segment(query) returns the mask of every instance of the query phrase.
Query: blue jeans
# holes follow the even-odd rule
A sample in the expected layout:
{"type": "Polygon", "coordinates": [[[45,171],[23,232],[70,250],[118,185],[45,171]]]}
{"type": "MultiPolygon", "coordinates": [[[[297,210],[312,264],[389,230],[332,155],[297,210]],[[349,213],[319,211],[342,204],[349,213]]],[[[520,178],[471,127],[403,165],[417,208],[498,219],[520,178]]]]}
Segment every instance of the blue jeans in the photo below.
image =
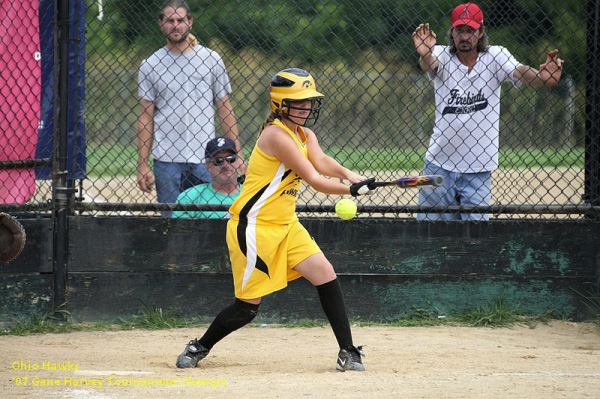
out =
{"type": "MultiPolygon", "coordinates": [[[[491,172],[467,173],[450,172],[426,160],[424,167],[423,174],[426,175],[432,174],[444,176],[444,185],[436,188],[425,188],[420,190],[418,202],[420,206],[489,206],[491,199],[491,172]]],[[[416,215],[418,220],[489,220],[489,214],[473,213],[466,214],[444,213],[435,213],[421,214],[416,215]]]]}
{"type": "MultiPolygon", "coordinates": [[[[212,177],[204,164],[179,163],[158,161],[154,160],[154,166],[155,182],[156,186],[158,203],[175,203],[179,194],[186,189],[198,184],[212,182],[212,177]]],[[[170,217],[172,212],[163,210],[162,215],[166,217],[170,217]]]]}

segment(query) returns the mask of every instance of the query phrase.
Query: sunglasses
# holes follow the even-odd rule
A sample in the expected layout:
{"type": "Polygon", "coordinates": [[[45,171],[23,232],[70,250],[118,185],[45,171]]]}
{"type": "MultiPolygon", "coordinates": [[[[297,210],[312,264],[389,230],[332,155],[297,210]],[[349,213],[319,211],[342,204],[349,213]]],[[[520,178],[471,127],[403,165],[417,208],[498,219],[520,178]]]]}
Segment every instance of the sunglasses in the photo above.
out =
{"type": "Polygon", "coordinates": [[[222,166],[225,162],[226,160],[229,164],[233,164],[238,159],[238,155],[230,155],[225,157],[211,158],[210,161],[215,166],[222,166]]]}

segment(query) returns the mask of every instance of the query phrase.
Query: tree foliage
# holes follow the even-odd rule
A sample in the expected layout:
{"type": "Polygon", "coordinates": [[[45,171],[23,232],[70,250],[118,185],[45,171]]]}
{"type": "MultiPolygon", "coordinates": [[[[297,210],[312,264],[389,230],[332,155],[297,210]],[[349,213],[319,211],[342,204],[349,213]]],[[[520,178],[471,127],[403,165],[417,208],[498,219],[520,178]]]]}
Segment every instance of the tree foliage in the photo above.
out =
{"type": "MultiPolygon", "coordinates": [[[[190,0],[194,21],[193,33],[204,43],[217,39],[237,51],[246,48],[253,48],[289,59],[296,58],[308,63],[332,62],[338,60],[352,66],[359,54],[369,49],[383,54],[393,52],[396,62],[407,62],[417,65],[411,34],[419,23],[428,22],[438,35],[438,43],[445,44],[450,22],[450,14],[455,2],[406,0],[307,0],[285,1],[263,0],[244,1],[240,0],[190,0]]],[[[563,59],[585,60],[585,33],[586,1],[580,0],[538,2],[531,0],[491,0],[481,3],[487,28],[493,42],[508,47],[522,62],[536,66],[543,62],[543,54],[551,48],[560,48],[563,59]]],[[[152,51],[165,43],[157,26],[160,1],[150,0],[107,2],[104,10],[110,19],[106,22],[111,40],[126,47],[144,47],[152,51]]],[[[582,68],[576,70],[567,63],[567,71],[578,80],[583,79],[582,68]]]]}

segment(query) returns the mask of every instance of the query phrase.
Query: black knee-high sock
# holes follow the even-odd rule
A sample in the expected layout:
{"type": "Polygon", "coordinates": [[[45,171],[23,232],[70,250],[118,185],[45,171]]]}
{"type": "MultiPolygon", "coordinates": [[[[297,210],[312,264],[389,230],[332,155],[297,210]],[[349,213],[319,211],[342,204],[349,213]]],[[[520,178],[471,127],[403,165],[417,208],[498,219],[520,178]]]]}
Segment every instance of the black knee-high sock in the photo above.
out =
{"type": "Polygon", "coordinates": [[[259,306],[242,301],[236,298],[235,303],[227,307],[220,312],[211,324],[205,333],[199,341],[201,345],[211,350],[215,344],[232,332],[251,322],[257,315],[259,306]]]}
{"type": "Polygon", "coordinates": [[[351,331],[339,280],[337,278],[327,283],[316,286],[322,307],[330,323],[339,345],[340,349],[349,349],[353,347],[353,343],[351,331]]]}

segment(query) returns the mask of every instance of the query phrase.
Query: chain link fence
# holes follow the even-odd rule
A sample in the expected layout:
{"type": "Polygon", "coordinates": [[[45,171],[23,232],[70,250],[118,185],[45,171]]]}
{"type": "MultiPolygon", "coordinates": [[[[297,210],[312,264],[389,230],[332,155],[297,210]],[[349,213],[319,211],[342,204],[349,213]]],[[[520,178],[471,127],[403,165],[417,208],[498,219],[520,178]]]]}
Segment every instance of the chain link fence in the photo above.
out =
{"type": "MultiPolygon", "coordinates": [[[[190,31],[199,43],[195,47],[212,49],[222,60],[231,88],[229,99],[244,156],[248,161],[269,108],[268,89],[272,75],[285,68],[296,67],[308,70],[315,78],[318,90],[325,94],[323,109],[314,130],[324,151],[348,168],[379,180],[392,180],[402,176],[423,174],[426,155],[436,123],[435,82],[422,70],[412,34],[420,23],[428,23],[437,36],[437,45],[448,46],[452,9],[459,4],[446,1],[403,1],[395,2],[351,0],[298,1],[294,2],[222,0],[210,1],[188,1],[193,20],[190,31]]],[[[595,215],[600,201],[598,125],[590,127],[590,120],[598,121],[598,109],[586,109],[590,54],[588,21],[597,1],[552,1],[544,2],[499,0],[481,3],[489,45],[506,47],[518,62],[539,70],[549,51],[557,49],[565,63],[559,83],[554,87],[502,84],[499,115],[486,111],[487,117],[499,118],[498,167],[492,169],[489,205],[467,201],[448,208],[442,203],[419,205],[419,191],[382,188],[370,196],[358,198],[359,217],[415,218],[420,209],[436,213],[447,210],[504,219],[584,219],[595,215]]],[[[165,111],[157,105],[173,92],[140,93],[140,65],[167,43],[164,33],[174,26],[185,26],[186,18],[174,19],[169,27],[158,24],[162,1],[142,0],[135,2],[85,1],[85,38],[77,36],[76,28],[69,35],[85,42],[85,63],[74,72],[84,80],[85,95],[73,115],[84,118],[85,132],[80,129],[70,141],[69,159],[82,150],[81,136],[85,133],[85,167],[80,176],[69,170],[69,183],[76,193],[73,207],[83,214],[138,215],[171,215],[164,212],[208,209],[200,205],[164,205],[158,200],[155,187],[148,193],[140,189],[140,147],[150,149],[151,143],[139,139],[140,129],[154,130],[159,122],[140,123],[145,107],[140,95],[150,102],[154,115],[165,111]]],[[[52,174],[35,180],[31,194],[21,194],[33,181],[24,184],[14,177],[25,169],[5,164],[2,171],[3,188],[1,197],[4,204],[21,204],[21,208],[51,203],[53,196],[52,174]]],[[[304,217],[331,217],[338,196],[320,194],[305,185],[298,195],[298,209],[304,217]]],[[[183,74],[197,75],[206,65],[190,68],[159,62],[161,76],[151,69],[158,86],[165,90],[183,74]]],[[[37,158],[30,148],[28,153],[11,139],[2,137],[1,162],[37,158]]],[[[464,159],[479,158],[486,152],[467,129],[464,159]]],[[[189,137],[197,156],[203,159],[206,141],[198,137],[189,137]]],[[[20,3],[2,2],[3,13],[22,13],[20,3]]],[[[32,88],[16,79],[4,82],[5,89],[32,88]]],[[[219,115],[213,118],[216,136],[225,134],[219,115]]],[[[1,69],[12,74],[19,64],[7,62],[1,69]]],[[[464,102],[478,91],[462,87],[464,102]]],[[[168,176],[183,184],[180,172],[168,176]]],[[[4,18],[4,25],[18,24],[15,19],[4,18]]],[[[173,143],[158,143],[155,136],[153,144],[170,148],[173,143]]],[[[154,156],[149,155],[149,171],[153,171],[154,156]]],[[[41,115],[41,119],[56,120],[56,115],[41,115]]],[[[487,68],[480,62],[473,72],[487,68]]],[[[214,209],[228,209],[225,205],[214,205],[214,209]]],[[[72,5],[81,5],[80,0],[71,0],[72,5]]],[[[40,9],[49,2],[39,1],[40,9]]],[[[54,32],[41,32],[41,38],[54,32]]],[[[5,113],[3,125],[10,122],[5,113]]],[[[17,135],[21,143],[28,138],[17,135]]]]}

